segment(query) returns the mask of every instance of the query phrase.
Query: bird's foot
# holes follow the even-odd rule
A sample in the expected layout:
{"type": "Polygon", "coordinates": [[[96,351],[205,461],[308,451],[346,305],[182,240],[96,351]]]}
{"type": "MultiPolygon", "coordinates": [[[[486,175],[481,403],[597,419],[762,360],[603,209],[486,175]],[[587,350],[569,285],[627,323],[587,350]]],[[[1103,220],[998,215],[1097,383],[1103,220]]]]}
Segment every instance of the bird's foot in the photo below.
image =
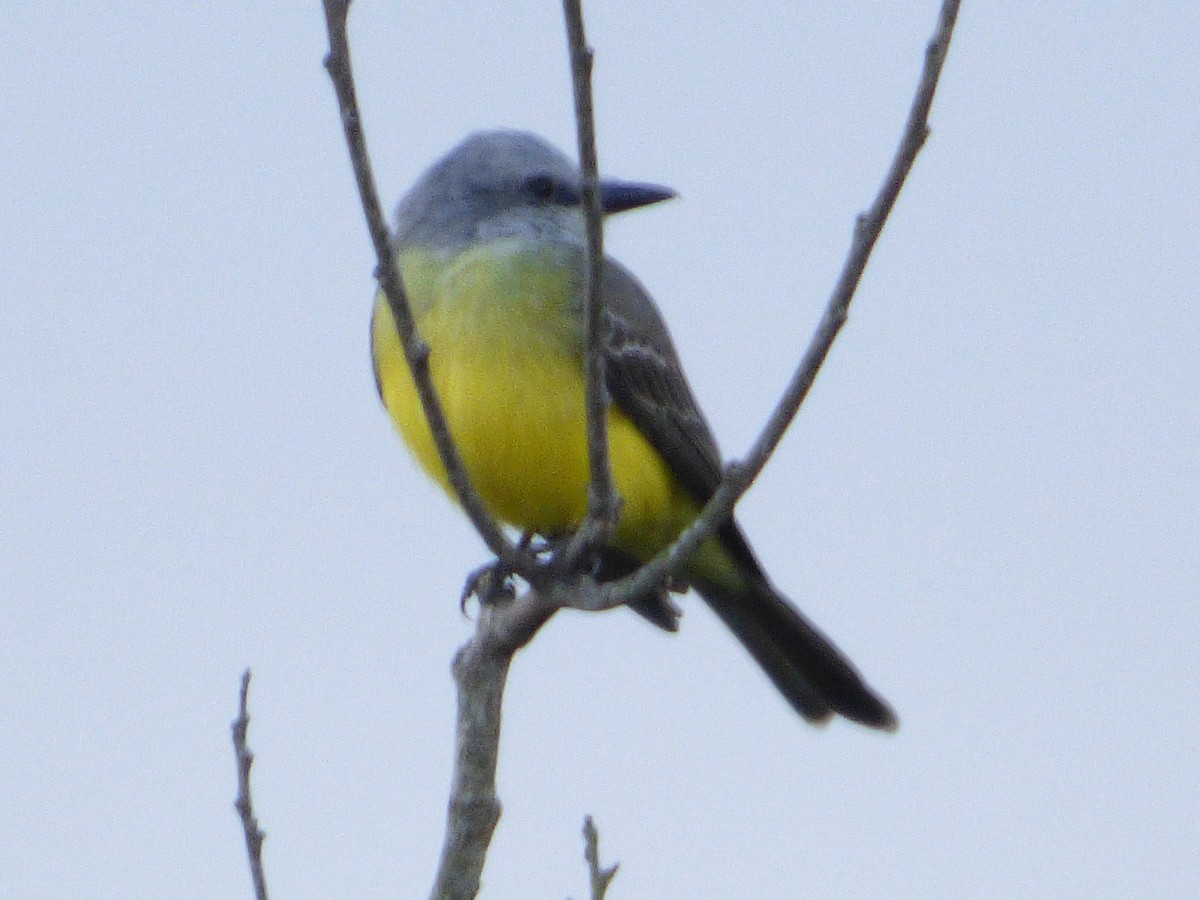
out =
{"type": "Polygon", "coordinates": [[[460,599],[460,611],[466,616],[466,605],[472,597],[476,597],[482,606],[497,605],[509,603],[514,599],[516,590],[513,570],[500,560],[495,560],[474,570],[466,579],[460,599]]]}
{"type": "MultiPolygon", "coordinates": [[[[466,616],[466,604],[474,595],[483,606],[510,603],[516,596],[516,573],[511,566],[499,558],[474,570],[467,578],[460,597],[460,611],[466,616]]],[[[529,550],[532,545],[535,557],[542,549],[534,544],[534,534],[525,531],[517,542],[516,547],[520,550],[529,550]]]]}

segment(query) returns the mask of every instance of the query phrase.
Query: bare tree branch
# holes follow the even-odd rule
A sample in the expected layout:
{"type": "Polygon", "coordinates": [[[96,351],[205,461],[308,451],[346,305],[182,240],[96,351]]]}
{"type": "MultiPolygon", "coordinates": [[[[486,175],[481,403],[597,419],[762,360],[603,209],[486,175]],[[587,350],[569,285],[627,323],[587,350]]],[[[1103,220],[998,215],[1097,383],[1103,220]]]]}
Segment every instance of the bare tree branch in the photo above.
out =
{"type": "Polygon", "coordinates": [[[397,328],[403,349],[440,457],[456,495],[476,529],[496,558],[514,571],[535,570],[537,560],[515,547],[492,516],[474,487],[453,439],[429,371],[429,349],[417,331],[395,258],[388,229],[384,219],[365,143],[352,72],[346,27],[350,0],[323,0],[330,46],[325,65],[336,91],[345,135],[368,227],[377,258],[376,278],[385,294],[397,328]]]}
{"type": "MultiPolygon", "coordinates": [[[[432,897],[468,900],[477,894],[486,853],[500,815],[495,783],[503,690],[512,657],[559,608],[606,609],[657,588],[730,515],[737,500],[757,477],[805,398],[843,323],[872,249],[927,134],[927,118],[957,14],[958,0],[945,0],[903,138],[883,186],[869,211],[859,218],[850,252],[822,319],[784,395],[744,462],[729,464],[723,482],[695,522],[674,544],[631,577],[605,586],[560,565],[549,569],[534,554],[510,544],[471,485],[447,427],[428,375],[428,347],[419,340],[396,269],[367,158],[351,76],[345,28],[348,0],[324,0],[332,48],[326,63],[336,88],[354,169],[379,263],[377,274],[393,313],[409,363],[451,482],[476,527],[503,566],[526,577],[534,589],[510,600],[481,604],[475,633],[456,656],[454,670],[459,696],[455,766],[445,842],[432,897]]],[[[607,400],[602,379],[596,375],[599,269],[603,256],[592,123],[583,121],[590,113],[590,53],[579,20],[571,41],[589,233],[588,322],[589,520],[604,528],[616,510],[604,504],[614,501],[605,434],[607,400]]],[[[599,895],[593,878],[593,897],[602,897],[614,870],[600,870],[597,853],[588,860],[603,885],[599,895]]],[[[592,539],[585,534],[572,540],[569,559],[576,560],[592,539]]],[[[567,16],[578,15],[578,4],[564,0],[567,16]]]]}
{"type": "Polygon", "coordinates": [[[462,647],[456,656],[453,669],[458,689],[458,713],[455,762],[442,855],[431,897],[435,900],[469,900],[477,895],[487,851],[502,809],[495,793],[495,773],[497,761],[502,698],[511,655],[494,650],[479,629],[475,638],[462,647]]]}
{"type": "Polygon", "coordinates": [[[585,342],[585,398],[589,467],[588,512],[563,552],[563,570],[575,572],[579,561],[604,542],[615,526],[621,501],[616,493],[610,464],[607,420],[610,400],[606,384],[602,325],[604,308],[601,283],[604,248],[591,79],[594,54],[586,39],[580,0],[562,0],[571,66],[587,243],[587,275],[584,292],[585,342]]]}
{"type": "Polygon", "coordinates": [[[530,591],[508,603],[481,604],[474,635],[457,653],[453,665],[458,701],[454,767],[444,842],[438,872],[431,895],[432,900],[469,900],[477,894],[488,847],[502,811],[495,789],[503,693],[513,654],[526,644],[559,607],[544,602],[538,592],[530,591]]]}
{"type": "Polygon", "coordinates": [[[253,756],[246,744],[247,731],[249,726],[248,705],[248,691],[252,673],[247,669],[242,676],[240,692],[239,714],[232,724],[232,735],[238,772],[238,793],[235,806],[242,824],[256,900],[267,900],[268,896],[262,862],[262,846],[265,836],[259,828],[253,808],[250,784],[250,778],[253,756]]]}
{"type": "Polygon", "coordinates": [[[708,501],[696,521],[673,544],[632,575],[608,586],[615,599],[629,600],[659,586],[669,574],[676,571],[731,514],[736,503],[761,472],[806,397],[836,337],[847,320],[849,308],[872,251],[917,156],[928,135],[928,117],[957,16],[960,0],[944,0],[935,32],[927,46],[924,67],[901,141],[883,184],[869,210],[858,217],[851,246],[822,319],[791,380],[763,430],[743,462],[728,464],[721,486],[708,501]]]}
{"type": "Polygon", "coordinates": [[[591,900],[605,900],[606,893],[619,868],[619,862],[605,868],[601,868],[599,860],[599,835],[591,815],[585,817],[583,832],[585,840],[585,859],[588,864],[590,880],[590,894],[591,900]]]}

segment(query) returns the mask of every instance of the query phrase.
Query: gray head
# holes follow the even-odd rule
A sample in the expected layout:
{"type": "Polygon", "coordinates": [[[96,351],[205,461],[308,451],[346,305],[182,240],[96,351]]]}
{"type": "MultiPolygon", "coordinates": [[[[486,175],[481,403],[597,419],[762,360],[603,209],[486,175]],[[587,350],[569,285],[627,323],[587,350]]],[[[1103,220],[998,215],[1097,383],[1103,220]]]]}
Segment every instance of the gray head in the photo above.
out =
{"type": "MultiPolygon", "coordinates": [[[[525,132],[499,130],[473,133],[425,172],[396,209],[394,239],[397,246],[424,246],[451,252],[475,241],[520,235],[555,241],[582,242],[584,238],[579,170],[564,154],[536,135],[525,132]]],[[[604,213],[616,213],[675,197],[675,192],[661,186],[608,180],[600,182],[600,203],[604,213]]]]}

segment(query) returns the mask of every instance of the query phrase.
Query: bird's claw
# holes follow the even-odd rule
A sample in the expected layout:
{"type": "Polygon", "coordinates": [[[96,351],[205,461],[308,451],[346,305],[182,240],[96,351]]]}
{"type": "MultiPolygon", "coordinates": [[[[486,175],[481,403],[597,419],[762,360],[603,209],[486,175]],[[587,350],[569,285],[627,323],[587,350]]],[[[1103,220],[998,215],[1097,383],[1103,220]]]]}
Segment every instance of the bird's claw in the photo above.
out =
{"type": "Polygon", "coordinates": [[[498,559],[474,570],[467,578],[460,597],[460,611],[465,617],[467,603],[474,595],[482,605],[491,605],[510,602],[515,596],[514,573],[498,559]]]}

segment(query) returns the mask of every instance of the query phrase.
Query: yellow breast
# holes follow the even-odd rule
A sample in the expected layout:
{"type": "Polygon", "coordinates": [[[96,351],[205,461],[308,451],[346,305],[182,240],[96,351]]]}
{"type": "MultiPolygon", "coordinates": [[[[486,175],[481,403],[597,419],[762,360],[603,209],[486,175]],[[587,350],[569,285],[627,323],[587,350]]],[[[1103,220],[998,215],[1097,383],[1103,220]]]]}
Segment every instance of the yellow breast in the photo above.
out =
{"type": "MultiPolygon", "coordinates": [[[[436,259],[421,251],[404,251],[399,260],[420,333],[431,348],[431,373],[453,435],[473,483],[494,515],[519,529],[555,536],[576,527],[585,512],[588,476],[582,359],[582,321],[574,263],[567,250],[504,241],[473,248],[450,260],[436,259]]],[[[645,556],[666,545],[693,516],[695,508],[657,452],[619,410],[612,410],[609,421],[611,458],[615,483],[624,503],[616,543],[645,556]]],[[[402,436],[425,471],[449,488],[404,358],[390,310],[381,293],[377,298],[372,323],[372,352],[382,399],[402,436]]]]}

